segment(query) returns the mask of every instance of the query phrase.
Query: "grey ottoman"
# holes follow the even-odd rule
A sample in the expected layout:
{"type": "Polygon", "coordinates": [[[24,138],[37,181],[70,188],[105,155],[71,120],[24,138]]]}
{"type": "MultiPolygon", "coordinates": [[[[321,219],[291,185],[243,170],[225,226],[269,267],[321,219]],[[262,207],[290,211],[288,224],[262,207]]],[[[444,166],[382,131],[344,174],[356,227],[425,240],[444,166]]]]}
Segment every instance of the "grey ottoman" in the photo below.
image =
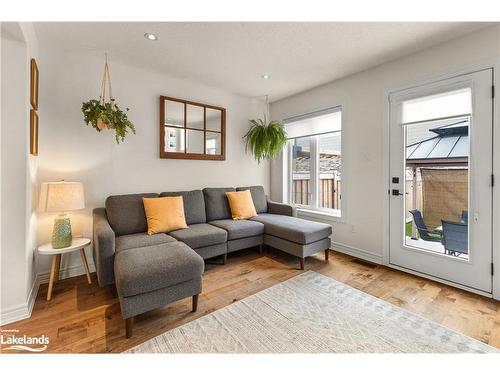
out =
{"type": "Polygon", "coordinates": [[[192,312],[196,311],[199,294],[202,290],[202,275],[204,271],[204,262],[200,255],[182,242],[171,242],[161,244],[124,250],[117,253],[115,257],[114,269],[116,286],[121,308],[122,315],[126,323],[126,338],[132,337],[133,316],[158,308],[187,297],[193,297],[192,312]]]}

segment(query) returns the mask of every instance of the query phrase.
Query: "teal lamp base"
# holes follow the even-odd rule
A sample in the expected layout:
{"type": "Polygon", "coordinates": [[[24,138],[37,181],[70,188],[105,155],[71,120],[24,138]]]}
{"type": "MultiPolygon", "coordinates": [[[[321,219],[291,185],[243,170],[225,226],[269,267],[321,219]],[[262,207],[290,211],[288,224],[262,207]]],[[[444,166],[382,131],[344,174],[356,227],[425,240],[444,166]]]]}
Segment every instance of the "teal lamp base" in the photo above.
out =
{"type": "Polygon", "coordinates": [[[54,220],[54,223],[52,237],[52,248],[57,249],[68,247],[72,244],[72,234],[71,227],[70,218],[65,216],[66,215],[61,215],[54,220]]]}

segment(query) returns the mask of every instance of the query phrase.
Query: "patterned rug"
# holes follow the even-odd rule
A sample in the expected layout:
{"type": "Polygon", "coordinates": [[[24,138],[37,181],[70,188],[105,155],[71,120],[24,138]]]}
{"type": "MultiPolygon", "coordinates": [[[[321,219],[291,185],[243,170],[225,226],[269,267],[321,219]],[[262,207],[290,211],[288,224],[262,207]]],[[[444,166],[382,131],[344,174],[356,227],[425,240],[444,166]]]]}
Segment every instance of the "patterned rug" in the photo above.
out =
{"type": "Polygon", "coordinates": [[[313,271],[308,271],[196,320],[169,331],[131,349],[126,353],[475,353],[498,352],[496,349],[469,337],[465,336],[419,316],[313,271]]]}

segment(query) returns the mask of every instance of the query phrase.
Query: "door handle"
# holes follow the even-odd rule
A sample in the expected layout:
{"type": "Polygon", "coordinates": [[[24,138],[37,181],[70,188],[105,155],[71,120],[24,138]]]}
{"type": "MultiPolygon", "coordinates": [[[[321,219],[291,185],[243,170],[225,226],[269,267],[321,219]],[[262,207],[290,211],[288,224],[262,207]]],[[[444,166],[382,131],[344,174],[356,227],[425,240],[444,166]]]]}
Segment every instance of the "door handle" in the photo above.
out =
{"type": "Polygon", "coordinates": [[[399,196],[404,194],[402,193],[401,192],[400,194],[399,189],[392,189],[392,195],[395,196],[399,196]]]}

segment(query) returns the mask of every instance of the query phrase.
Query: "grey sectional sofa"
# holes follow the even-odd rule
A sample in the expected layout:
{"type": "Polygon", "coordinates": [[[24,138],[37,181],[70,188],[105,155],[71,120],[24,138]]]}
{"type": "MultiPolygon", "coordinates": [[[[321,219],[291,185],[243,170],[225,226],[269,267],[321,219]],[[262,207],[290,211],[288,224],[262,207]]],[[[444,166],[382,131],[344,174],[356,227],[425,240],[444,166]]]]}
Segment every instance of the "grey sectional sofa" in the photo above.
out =
{"type": "Polygon", "coordinates": [[[204,266],[203,260],[221,256],[225,265],[228,253],[265,244],[296,256],[300,259],[300,268],[304,270],[304,258],[324,250],[327,261],[330,244],[331,226],[297,218],[294,206],[268,201],[262,185],[233,188],[209,188],[191,191],[134,194],[111,196],[106,199],[105,208],[96,208],[93,212],[94,258],[99,286],[115,284],[120,302],[122,314],[126,321],[127,337],[132,334],[132,317],[186,297],[193,296],[193,312],[197,308],[198,295],[201,291],[204,266]],[[160,234],[148,235],[142,197],[183,196],[185,216],[188,228],[160,234]],[[250,190],[256,210],[257,216],[249,220],[233,220],[225,192],[250,190]]]}

